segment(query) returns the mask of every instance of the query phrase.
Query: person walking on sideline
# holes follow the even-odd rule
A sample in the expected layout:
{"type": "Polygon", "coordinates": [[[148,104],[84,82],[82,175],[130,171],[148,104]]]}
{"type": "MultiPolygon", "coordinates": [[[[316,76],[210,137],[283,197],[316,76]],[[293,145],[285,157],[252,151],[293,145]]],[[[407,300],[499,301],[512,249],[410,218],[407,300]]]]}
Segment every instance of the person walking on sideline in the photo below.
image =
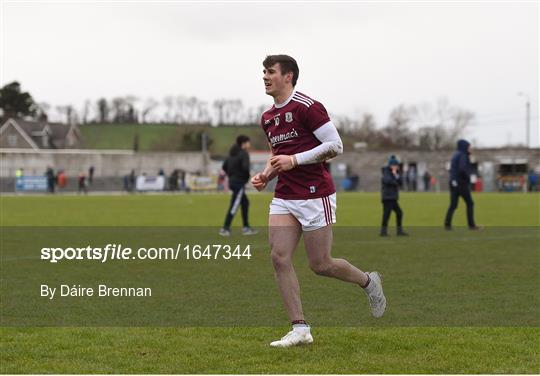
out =
{"type": "Polygon", "coordinates": [[[250,227],[248,215],[249,207],[249,201],[245,192],[245,185],[248,181],[250,177],[250,160],[248,152],[251,146],[249,136],[241,135],[236,138],[236,143],[231,147],[228,158],[224,162],[222,168],[226,173],[229,179],[229,187],[232,192],[231,201],[225,219],[223,226],[218,233],[223,236],[230,236],[231,232],[230,227],[235,214],[239,206],[241,206],[243,225],[242,235],[253,235],[258,232],[250,227]]]}
{"type": "Polygon", "coordinates": [[[471,196],[470,179],[470,162],[471,146],[469,142],[463,139],[462,139],[457,142],[457,150],[452,157],[450,165],[450,205],[447,211],[445,219],[445,230],[452,230],[452,220],[453,214],[457,207],[459,197],[462,197],[466,204],[467,208],[467,219],[469,230],[478,230],[481,228],[475,224],[474,215],[474,203],[471,196]]]}
{"type": "Polygon", "coordinates": [[[408,234],[403,231],[402,224],[403,213],[398,203],[399,195],[399,187],[401,184],[401,177],[399,174],[399,160],[393,155],[391,155],[388,162],[388,165],[382,169],[381,190],[381,198],[383,206],[383,212],[382,225],[380,235],[384,237],[388,236],[388,223],[391,212],[394,211],[396,215],[397,229],[397,236],[407,236],[408,234]]]}

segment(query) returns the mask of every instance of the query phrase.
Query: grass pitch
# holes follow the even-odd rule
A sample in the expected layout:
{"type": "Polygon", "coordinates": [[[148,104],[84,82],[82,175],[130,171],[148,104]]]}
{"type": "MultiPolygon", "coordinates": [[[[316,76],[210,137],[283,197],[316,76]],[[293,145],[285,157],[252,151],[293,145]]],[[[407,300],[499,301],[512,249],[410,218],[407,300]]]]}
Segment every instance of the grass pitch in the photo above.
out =
{"type": "MultiPolygon", "coordinates": [[[[254,292],[244,305],[223,310],[223,322],[229,322],[225,328],[218,323],[220,308],[216,308],[214,325],[202,327],[143,327],[131,328],[109,327],[2,327],[0,371],[4,373],[534,373],[540,372],[539,309],[540,258],[538,230],[539,195],[475,194],[477,221],[487,228],[478,234],[459,227],[451,234],[440,230],[448,200],[445,194],[402,194],[401,204],[405,214],[405,224],[412,236],[407,239],[377,237],[381,211],[378,194],[338,194],[338,224],[334,254],[348,258],[359,266],[374,267],[386,274],[385,287],[389,302],[388,314],[380,321],[370,320],[366,306],[350,285],[311,275],[301,248],[294,257],[305,300],[304,308],[313,323],[328,318],[324,325],[313,325],[315,342],[312,346],[290,349],[271,349],[267,343],[280,337],[289,329],[272,278],[271,265],[263,252],[250,265],[254,292]],[[261,325],[234,326],[229,318],[236,315],[254,316],[261,325]],[[351,232],[355,228],[363,234],[357,242],[351,232]],[[265,322],[268,312],[274,319],[265,322]],[[358,315],[358,325],[351,325],[358,315]],[[336,312],[332,303],[339,303],[336,312]]],[[[176,226],[220,226],[228,203],[227,195],[197,195],[153,196],[114,196],[0,197],[2,226],[176,226]]],[[[252,225],[265,226],[270,195],[252,194],[252,225]]],[[[221,273],[214,267],[215,279],[246,272],[239,263],[221,273]]],[[[464,206],[455,215],[455,226],[464,226],[464,206]]],[[[194,265],[189,275],[195,282],[202,265],[194,265]]],[[[198,293],[198,306],[207,307],[198,293]]],[[[10,263],[2,262],[3,276],[10,263]]],[[[258,239],[262,248],[265,239],[258,239]]]]}

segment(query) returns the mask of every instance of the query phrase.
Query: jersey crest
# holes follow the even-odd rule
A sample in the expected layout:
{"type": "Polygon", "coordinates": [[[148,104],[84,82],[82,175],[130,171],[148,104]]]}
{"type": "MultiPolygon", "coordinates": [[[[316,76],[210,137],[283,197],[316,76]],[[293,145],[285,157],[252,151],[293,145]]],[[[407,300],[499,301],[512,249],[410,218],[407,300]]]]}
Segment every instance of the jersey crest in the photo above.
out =
{"type": "Polygon", "coordinates": [[[285,122],[290,123],[294,120],[293,119],[292,112],[286,112],[285,115],[285,122]]]}

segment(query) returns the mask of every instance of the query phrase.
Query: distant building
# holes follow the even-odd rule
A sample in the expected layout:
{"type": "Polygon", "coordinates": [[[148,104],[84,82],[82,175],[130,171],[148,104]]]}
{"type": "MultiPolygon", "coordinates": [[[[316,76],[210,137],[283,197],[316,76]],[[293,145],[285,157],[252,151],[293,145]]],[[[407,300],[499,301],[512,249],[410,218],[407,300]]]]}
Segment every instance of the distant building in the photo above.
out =
{"type": "Polygon", "coordinates": [[[43,149],[72,149],[81,147],[81,135],[79,129],[76,125],[68,125],[64,124],[22,120],[22,119],[11,119],[7,120],[0,128],[0,148],[11,148],[40,150],[43,149]]]}

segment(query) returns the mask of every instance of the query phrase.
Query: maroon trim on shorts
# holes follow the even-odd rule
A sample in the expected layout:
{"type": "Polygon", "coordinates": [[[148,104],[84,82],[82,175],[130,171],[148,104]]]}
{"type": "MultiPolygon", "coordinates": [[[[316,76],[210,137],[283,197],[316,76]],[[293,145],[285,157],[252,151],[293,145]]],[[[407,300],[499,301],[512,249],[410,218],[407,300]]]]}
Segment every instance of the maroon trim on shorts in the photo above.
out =
{"type": "Polygon", "coordinates": [[[331,206],[330,201],[328,196],[322,198],[325,211],[326,223],[327,225],[332,223],[332,217],[331,206]]]}
{"type": "Polygon", "coordinates": [[[323,206],[325,218],[326,224],[328,224],[328,220],[327,209],[325,203],[324,197],[321,198],[321,199],[323,206]]]}
{"type": "Polygon", "coordinates": [[[333,221],[333,214],[332,210],[330,197],[328,197],[328,202],[330,213],[330,224],[331,224],[335,223],[333,221]]]}
{"type": "Polygon", "coordinates": [[[325,199],[327,199],[327,203],[329,215],[329,224],[332,224],[333,222],[333,218],[331,204],[330,198],[329,196],[325,199]]]}

